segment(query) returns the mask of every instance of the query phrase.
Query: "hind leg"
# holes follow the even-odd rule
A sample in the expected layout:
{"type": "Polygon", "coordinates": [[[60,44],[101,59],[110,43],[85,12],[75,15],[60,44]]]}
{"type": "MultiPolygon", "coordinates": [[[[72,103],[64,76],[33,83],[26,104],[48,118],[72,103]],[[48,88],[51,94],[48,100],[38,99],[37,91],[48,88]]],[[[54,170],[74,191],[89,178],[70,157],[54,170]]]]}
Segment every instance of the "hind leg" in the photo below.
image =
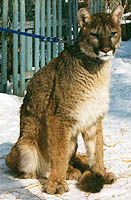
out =
{"type": "MultiPolygon", "coordinates": [[[[19,172],[20,178],[36,178],[41,172],[41,166],[42,166],[41,162],[43,159],[43,158],[39,150],[39,148],[36,140],[34,137],[26,136],[22,136],[17,142],[13,148],[12,148],[11,152],[7,155],[6,160],[6,165],[10,168],[14,170],[19,172]]],[[[44,161],[43,162],[44,164],[44,161]]]]}
{"type": "Polygon", "coordinates": [[[24,106],[22,106],[23,109],[21,110],[20,123],[20,135],[17,142],[16,143],[11,150],[11,152],[7,155],[6,159],[6,163],[8,167],[14,170],[20,171],[21,166],[22,164],[21,160],[23,160],[22,156],[23,154],[22,148],[23,150],[25,145],[26,146],[27,146],[29,138],[28,135],[35,135],[35,122],[34,118],[29,115],[28,114],[24,109],[24,106]],[[24,112],[27,113],[25,116],[24,112]]]}
{"type": "Polygon", "coordinates": [[[21,116],[20,125],[20,136],[17,142],[13,148],[12,148],[10,153],[7,155],[6,160],[6,165],[10,168],[19,172],[22,173],[22,178],[36,177],[37,174],[38,176],[41,174],[44,176],[46,169],[47,168],[42,154],[39,147],[38,142],[37,136],[39,132],[39,125],[36,121],[35,118],[30,115],[24,115],[22,112],[21,116]]]}
{"type": "Polygon", "coordinates": [[[14,144],[16,145],[12,147],[11,151],[6,157],[6,163],[7,167],[13,170],[18,171],[18,162],[19,164],[18,155],[17,144],[14,144]]]}

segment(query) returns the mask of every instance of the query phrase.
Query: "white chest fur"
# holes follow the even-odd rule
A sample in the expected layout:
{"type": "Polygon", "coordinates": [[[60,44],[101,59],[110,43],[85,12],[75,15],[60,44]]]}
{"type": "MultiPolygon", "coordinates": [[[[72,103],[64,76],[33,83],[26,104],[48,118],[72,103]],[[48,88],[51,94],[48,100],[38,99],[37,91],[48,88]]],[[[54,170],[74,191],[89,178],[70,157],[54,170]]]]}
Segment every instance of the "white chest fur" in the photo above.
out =
{"type": "Polygon", "coordinates": [[[97,119],[107,113],[108,110],[109,98],[108,92],[107,88],[104,87],[100,90],[94,89],[94,91],[92,91],[92,96],[89,98],[88,98],[86,102],[82,104],[83,103],[79,104],[78,102],[77,108],[75,112],[76,117],[78,124],[78,129],[81,131],[86,128],[90,126],[97,121],[97,119]]]}
{"type": "Polygon", "coordinates": [[[110,71],[110,67],[108,64],[99,75],[101,76],[97,77],[97,83],[99,84],[94,84],[94,85],[87,94],[83,94],[84,96],[82,101],[78,101],[76,107],[76,109],[72,112],[72,116],[76,118],[77,123],[76,127],[77,131],[82,131],[96,122],[99,117],[101,117],[106,114],[108,110],[109,100],[109,89],[110,71]]]}

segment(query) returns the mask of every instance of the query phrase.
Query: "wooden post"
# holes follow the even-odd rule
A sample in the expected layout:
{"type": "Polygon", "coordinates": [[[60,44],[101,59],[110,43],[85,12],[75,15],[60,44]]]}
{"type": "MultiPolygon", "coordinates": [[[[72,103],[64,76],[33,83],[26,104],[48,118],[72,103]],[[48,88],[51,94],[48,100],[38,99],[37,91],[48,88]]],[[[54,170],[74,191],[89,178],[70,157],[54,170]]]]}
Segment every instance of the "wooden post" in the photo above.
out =
{"type": "MultiPolygon", "coordinates": [[[[35,34],[39,34],[40,32],[40,0],[35,0],[35,34]]],[[[35,71],[37,72],[39,69],[39,55],[40,57],[39,52],[39,47],[40,43],[39,39],[36,38],[35,41],[35,52],[34,50],[35,54],[35,71]]]]}
{"type": "Polygon", "coordinates": [[[71,44],[72,36],[72,4],[71,6],[72,1],[70,0],[68,0],[68,36],[69,34],[68,38],[69,46],[71,44]]]}
{"type": "Polygon", "coordinates": [[[92,0],[89,0],[89,12],[92,13],[93,13],[93,4],[92,0]]]}
{"type": "MultiPolygon", "coordinates": [[[[20,38],[20,96],[24,96],[25,84],[25,78],[26,80],[25,73],[25,36],[21,35],[20,38]]],[[[25,32],[25,0],[20,0],[20,31],[25,32]]]]}
{"type": "Polygon", "coordinates": [[[78,1],[74,0],[73,1],[73,9],[72,7],[73,11],[73,35],[74,43],[76,41],[78,33],[78,28],[77,17],[78,5],[78,1]]]}
{"type": "MultiPolygon", "coordinates": [[[[18,95],[18,36],[17,34],[13,34],[13,94],[18,95]]],[[[18,0],[13,0],[13,28],[14,30],[18,30],[18,0]]]]}
{"type": "MultiPolygon", "coordinates": [[[[47,16],[47,36],[50,37],[51,35],[51,0],[47,0],[47,14],[46,12],[47,16]]],[[[48,64],[51,59],[51,42],[47,42],[47,62],[48,64]]]]}
{"type": "MultiPolygon", "coordinates": [[[[32,37],[26,37],[25,40],[25,45],[26,43],[25,50],[25,71],[27,72],[31,72],[32,70],[32,58],[33,60],[32,53],[33,49],[32,48],[32,37]]],[[[32,30],[28,30],[27,33],[32,33],[32,30]]]]}
{"type": "Polygon", "coordinates": [[[98,8],[97,12],[100,13],[104,12],[103,1],[104,0],[98,0],[98,8]]]}
{"type": "MultiPolygon", "coordinates": [[[[58,38],[62,38],[62,1],[60,0],[58,0],[58,38]]],[[[59,42],[58,46],[59,52],[59,53],[63,50],[62,43],[63,42],[59,42]]]]}
{"type": "MultiPolygon", "coordinates": [[[[53,9],[53,37],[56,37],[57,35],[57,27],[56,14],[56,0],[53,0],[52,11],[53,9]]],[[[57,57],[58,53],[57,48],[58,45],[55,43],[53,43],[53,58],[57,57]]]]}
{"type": "MultiPolygon", "coordinates": [[[[45,36],[45,0],[41,0],[41,5],[40,3],[41,9],[41,16],[40,14],[41,18],[41,35],[44,36],[45,36]]],[[[46,57],[45,52],[45,42],[41,42],[41,67],[45,66],[45,55],[46,57]]]]}
{"type": "MultiPolygon", "coordinates": [[[[2,33],[2,63],[1,67],[2,75],[2,92],[7,92],[7,33],[3,32],[2,33]]],[[[3,9],[2,20],[2,24],[4,28],[7,28],[7,24],[8,10],[8,0],[3,0],[3,9]]]]}

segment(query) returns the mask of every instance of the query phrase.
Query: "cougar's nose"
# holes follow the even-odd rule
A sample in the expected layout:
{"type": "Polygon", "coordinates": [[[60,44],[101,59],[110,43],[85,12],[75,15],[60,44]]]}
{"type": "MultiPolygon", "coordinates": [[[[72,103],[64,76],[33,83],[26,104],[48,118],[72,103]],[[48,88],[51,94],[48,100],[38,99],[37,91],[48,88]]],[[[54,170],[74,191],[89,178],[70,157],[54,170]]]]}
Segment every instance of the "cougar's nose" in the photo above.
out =
{"type": "Polygon", "coordinates": [[[109,52],[111,49],[109,48],[104,48],[101,50],[105,53],[109,52]]]}

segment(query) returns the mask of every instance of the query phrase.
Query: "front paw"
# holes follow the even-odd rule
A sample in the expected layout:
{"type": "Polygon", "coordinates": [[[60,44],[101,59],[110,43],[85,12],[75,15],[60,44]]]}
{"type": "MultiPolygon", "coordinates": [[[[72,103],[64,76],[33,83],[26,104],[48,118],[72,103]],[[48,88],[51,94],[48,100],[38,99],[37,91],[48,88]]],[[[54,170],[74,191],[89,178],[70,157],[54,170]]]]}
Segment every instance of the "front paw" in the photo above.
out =
{"type": "Polygon", "coordinates": [[[69,191],[68,184],[67,185],[66,181],[61,181],[61,182],[49,180],[45,183],[43,190],[45,192],[49,194],[53,194],[51,195],[56,194],[62,194],[69,191]]]}
{"type": "Polygon", "coordinates": [[[115,176],[112,172],[109,172],[105,174],[104,179],[104,184],[111,184],[115,182],[116,181],[116,177],[115,176]]]}

